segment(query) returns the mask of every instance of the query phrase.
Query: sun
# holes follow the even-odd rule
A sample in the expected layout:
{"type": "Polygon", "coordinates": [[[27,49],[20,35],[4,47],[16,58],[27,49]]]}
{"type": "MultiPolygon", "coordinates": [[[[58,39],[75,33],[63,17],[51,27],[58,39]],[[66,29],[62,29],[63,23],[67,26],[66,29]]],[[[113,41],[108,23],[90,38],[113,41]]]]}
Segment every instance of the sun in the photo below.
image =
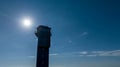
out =
{"type": "Polygon", "coordinates": [[[24,18],[26,19],[23,19],[22,23],[24,27],[31,27],[32,23],[32,20],[28,18],[24,18]]]}

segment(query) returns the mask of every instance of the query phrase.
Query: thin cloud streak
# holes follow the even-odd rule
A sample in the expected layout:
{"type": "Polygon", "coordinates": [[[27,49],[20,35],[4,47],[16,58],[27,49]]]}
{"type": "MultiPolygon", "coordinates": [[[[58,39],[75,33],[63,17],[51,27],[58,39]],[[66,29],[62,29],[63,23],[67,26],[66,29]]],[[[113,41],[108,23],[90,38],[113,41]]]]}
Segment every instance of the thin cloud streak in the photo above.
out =
{"type": "Polygon", "coordinates": [[[74,57],[72,56],[77,57],[98,57],[111,56],[120,56],[120,50],[113,50],[111,51],[83,51],[77,52],[73,52],[69,53],[71,52],[66,53],[62,53],[60,54],[56,53],[54,54],[50,54],[50,56],[59,56],[66,57],[67,56],[72,57],[70,56],[74,57]]]}
{"type": "MultiPolygon", "coordinates": [[[[75,52],[61,53],[52,53],[48,55],[51,56],[55,56],[58,57],[56,56],[63,57],[100,57],[109,56],[120,57],[120,50],[113,50],[111,51],[85,51],[75,52]]],[[[35,56],[28,56],[28,58],[35,58],[35,56]]]]}
{"type": "Polygon", "coordinates": [[[57,53],[52,53],[54,54],[49,54],[49,56],[56,56],[60,54],[57,53]]]}
{"type": "MultiPolygon", "coordinates": [[[[56,56],[60,54],[57,53],[51,53],[53,54],[49,54],[49,56],[56,56]]],[[[32,56],[28,56],[28,58],[35,58],[37,56],[30,55],[32,56]]]]}
{"type": "Polygon", "coordinates": [[[35,58],[35,56],[28,56],[28,58],[35,58]]]}
{"type": "Polygon", "coordinates": [[[120,56],[120,50],[113,50],[111,51],[94,51],[88,52],[86,51],[87,54],[80,54],[80,55],[92,57],[101,56],[120,56]]]}

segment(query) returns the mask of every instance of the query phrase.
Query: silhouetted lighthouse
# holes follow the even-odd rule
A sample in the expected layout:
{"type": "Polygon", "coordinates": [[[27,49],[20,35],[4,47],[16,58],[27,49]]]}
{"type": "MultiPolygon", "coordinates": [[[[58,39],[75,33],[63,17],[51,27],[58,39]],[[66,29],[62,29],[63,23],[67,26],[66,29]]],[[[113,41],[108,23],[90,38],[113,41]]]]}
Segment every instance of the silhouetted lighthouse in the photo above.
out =
{"type": "Polygon", "coordinates": [[[37,27],[37,30],[35,34],[38,38],[38,43],[37,52],[37,56],[36,67],[49,67],[49,54],[50,40],[51,33],[50,30],[52,29],[46,26],[41,25],[37,27]]]}

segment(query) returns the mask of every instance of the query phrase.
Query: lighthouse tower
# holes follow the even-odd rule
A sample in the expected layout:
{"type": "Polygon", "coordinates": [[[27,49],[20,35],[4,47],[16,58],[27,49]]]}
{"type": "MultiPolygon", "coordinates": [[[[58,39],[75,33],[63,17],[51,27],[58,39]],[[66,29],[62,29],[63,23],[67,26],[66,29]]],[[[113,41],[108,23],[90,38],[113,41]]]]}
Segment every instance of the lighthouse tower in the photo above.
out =
{"type": "Polygon", "coordinates": [[[35,36],[36,35],[38,39],[37,52],[37,56],[36,67],[49,67],[49,54],[50,40],[51,33],[50,30],[52,29],[46,26],[41,25],[37,27],[37,31],[35,32],[35,36]]]}

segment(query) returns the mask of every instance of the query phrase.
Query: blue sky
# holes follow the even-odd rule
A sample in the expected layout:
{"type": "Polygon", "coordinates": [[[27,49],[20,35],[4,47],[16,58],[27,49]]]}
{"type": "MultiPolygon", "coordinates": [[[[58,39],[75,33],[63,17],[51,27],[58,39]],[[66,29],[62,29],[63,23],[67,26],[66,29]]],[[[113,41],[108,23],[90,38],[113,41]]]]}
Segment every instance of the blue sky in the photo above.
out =
{"type": "Polygon", "coordinates": [[[120,1],[118,0],[66,0],[0,0],[0,53],[0,67],[35,67],[36,60],[37,40],[36,36],[34,34],[35,30],[38,25],[46,25],[51,27],[52,29],[51,45],[50,50],[50,67],[120,67],[120,33],[120,4],[119,6],[120,1]],[[34,24],[30,27],[32,28],[27,28],[23,27],[21,21],[24,17],[28,17],[32,18],[34,24]]]}

